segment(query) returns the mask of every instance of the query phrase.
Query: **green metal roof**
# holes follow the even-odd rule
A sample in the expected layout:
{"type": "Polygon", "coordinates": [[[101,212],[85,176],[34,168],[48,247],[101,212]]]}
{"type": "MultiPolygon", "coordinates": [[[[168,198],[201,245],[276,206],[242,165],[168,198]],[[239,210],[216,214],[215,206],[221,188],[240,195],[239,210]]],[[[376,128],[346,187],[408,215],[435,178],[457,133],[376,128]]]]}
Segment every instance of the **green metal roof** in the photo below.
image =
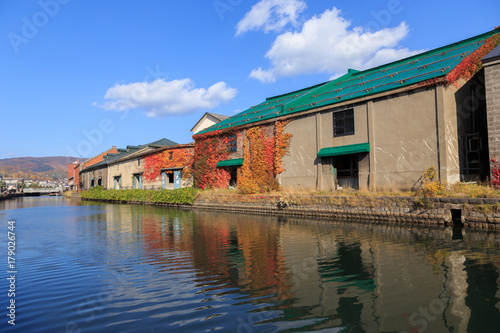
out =
{"type": "Polygon", "coordinates": [[[360,98],[413,85],[420,82],[445,76],[467,56],[483,45],[484,41],[500,31],[495,30],[449,45],[371,69],[360,71],[350,69],[347,74],[331,81],[286,94],[266,99],[266,101],[212,126],[198,133],[200,134],[215,131],[275,118],[320,107],[360,98]]]}
{"type": "Polygon", "coordinates": [[[102,161],[84,169],[88,171],[91,170],[106,167],[110,164],[142,149],[148,147],[156,147],[171,146],[178,145],[177,143],[172,141],[165,138],[161,139],[148,144],[135,146],[128,145],[126,149],[120,148],[118,150],[118,154],[107,154],[102,161]]]}
{"type": "Polygon", "coordinates": [[[296,91],[290,93],[269,98],[267,98],[265,102],[252,107],[234,116],[224,120],[196,134],[199,134],[242,125],[259,121],[270,119],[277,117],[282,110],[284,106],[292,101],[296,98],[304,95],[322,85],[322,84],[296,91]]]}
{"type": "Polygon", "coordinates": [[[360,143],[362,144],[357,144],[347,145],[335,147],[323,148],[318,152],[318,156],[321,157],[337,156],[341,155],[370,152],[370,147],[369,143],[360,143]]]}
{"type": "Polygon", "coordinates": [[[239,158],[241,159],[233,159],[221,161],[218,162],[216,166],[219,167],[239,166],[243,165],[243,158],[239,158]]]}

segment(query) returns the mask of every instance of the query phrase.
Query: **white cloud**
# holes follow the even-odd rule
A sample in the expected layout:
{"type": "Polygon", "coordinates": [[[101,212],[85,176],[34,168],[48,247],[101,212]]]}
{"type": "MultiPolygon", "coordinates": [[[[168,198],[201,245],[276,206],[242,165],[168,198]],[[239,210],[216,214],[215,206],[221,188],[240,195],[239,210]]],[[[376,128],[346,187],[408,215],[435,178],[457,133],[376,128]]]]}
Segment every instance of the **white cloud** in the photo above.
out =
{"type": "Polygon", "coordinates": [[[262,82],[267,83],[275,82],[276,78],[273,70],[264,70],[260,67],[257,69],[253,69],[249,76],[262,82]]]}
{"type": "Polygon", "coordinates": [[[107,91],[104,97],[107,101],[99,106],[106,110],[125,111],[132,109],[144,109],[148,117],[162,117],[173,114],[180,114],[193,112],[199,110],[207,110],[212,109],[224,102],[228,102],[235,97],[237,90],[229,87],[225,82],[218,82],[208,88],[195,88],[192,80],[186,79],[167,81],[163,79],[158,79],[152,82],[140,82],[128,84],[116,84],[107,91]]]}
{"type": "Polygon", "coordinates": [[[305,2],[301,0],[262,0],[254,5],[251,9],[237,25],[236,30],[236,35],[242,34],[250,30],[256,30],[263,29],[266,33],[270,31],[281,31],[287,24],[298,25],[298,17],[301,12],[305,10],[306,6],[305,2]]]}
{"type": "Polygon", "coordinates": [[[347,72],[348,67],[360,70],[397,60],[421,52],[398,47],[399,42],[408,34],[409,30],[405,22],[394,28],[387,28],[372,32],[366,31],[361,27],[349,28],[351,23],[342,17],[340,11],[334,7],[319,16],[315,16],[304,23],[301,30],[296,32],[287,32],[277,36],[271,48],[265,56],[271,61],[272,66],[267,71],[260,68],[252,70],[250,76],[263,82],[273,82],[276,78],[280,77],[311,73],[326,73],[336,77],[347,72]]]}

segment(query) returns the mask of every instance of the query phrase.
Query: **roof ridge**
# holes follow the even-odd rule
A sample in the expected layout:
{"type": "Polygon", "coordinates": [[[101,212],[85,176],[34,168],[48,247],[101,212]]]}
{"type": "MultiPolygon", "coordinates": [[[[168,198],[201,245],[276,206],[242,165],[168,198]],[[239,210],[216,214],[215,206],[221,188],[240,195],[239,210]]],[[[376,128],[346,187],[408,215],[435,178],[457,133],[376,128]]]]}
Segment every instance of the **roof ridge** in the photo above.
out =
{"type": "Polygon", "coordinates": [[[466,42],[474,40],[483,39],[483,37],[490,37],[498,33],[500,33],[500,29],[493,29],[493,30],[462,40],[455,42],[419,53],[408,57],[397,60],[384,64],[364,70],[361,70],[353,75],[357,75],[355,76],[363,75],[364,72],[375,70],[379,68],[385,67],[389,67],[394,64],[401,62],[407,62],[408,60],[416,58],[417,59],[422,57],[422,55],[434,53],[442,49],[447,49],[453,46],[461,44],[465,44],[466,42]]]}
{"type": "Polygon", "coordinates": [[[459,64],[463,59],[483,45],[488,38],[500,33],[498,28],[490,31],[459,41],[374,67],[359,71],[348,69],[345,74],[333,80],[321,83],[308,87],[267,98],[262,102],[200,132],[195,135],[242,126],[246,126],[254,123],[272,119],[297,112],[325,106],[387,92],[445,76],[459,64]]]}
{"type": "Polygon", "coordinates": [[[206,113],[211,115],[215,117],[216,118],[224,117],[222,118],[226,119],[230,117],[228,116],[219,114],[211,112],[206,112],[206,113]]]}

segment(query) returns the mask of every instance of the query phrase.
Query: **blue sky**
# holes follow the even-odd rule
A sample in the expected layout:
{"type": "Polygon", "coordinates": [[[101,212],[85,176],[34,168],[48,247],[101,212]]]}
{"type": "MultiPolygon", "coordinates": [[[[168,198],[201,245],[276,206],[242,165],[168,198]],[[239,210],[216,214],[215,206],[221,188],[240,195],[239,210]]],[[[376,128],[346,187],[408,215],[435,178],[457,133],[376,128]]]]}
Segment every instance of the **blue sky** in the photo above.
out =
{"type": "Polygon", "coordinates": [[[190,130],[206,111],[230,116],[261,102],[266,98],[323,82],[345,73],[348,68],[365,69],[490,31],[499,24],[500,1],[470,1],[384,0],[380,1],[274,0],[251,1],[247,0],[136,1],[118,0],[97,1],[67,0],[6,0],[0,2],[0,103],[2,131],[0,158],[31,156],[62,156],[91,157],[114,146],[121,147],[148,143],[164,137],[179,143],[192,142],[190,130]]]}

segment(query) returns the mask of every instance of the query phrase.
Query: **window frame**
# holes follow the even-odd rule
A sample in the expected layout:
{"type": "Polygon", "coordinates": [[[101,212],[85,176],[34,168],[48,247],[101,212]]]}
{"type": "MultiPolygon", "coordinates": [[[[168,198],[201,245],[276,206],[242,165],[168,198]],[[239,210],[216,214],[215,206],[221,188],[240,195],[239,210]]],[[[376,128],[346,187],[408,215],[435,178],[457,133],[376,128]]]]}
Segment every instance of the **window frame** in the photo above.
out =
{"type": "Polygon", "coordinates": [[[237,150],[237,135],[235,134],[230,134],[232,135],[228,135],[228,137],[227,148],[228,152],[236,152],[237,150]]]}
{"type": "Polygon", "coordinates": [[[333,137],[339,137],[351,135],[355,135],[355,123],[354,108],[333,112],[332,116],[333,126],[333,137]]]}

